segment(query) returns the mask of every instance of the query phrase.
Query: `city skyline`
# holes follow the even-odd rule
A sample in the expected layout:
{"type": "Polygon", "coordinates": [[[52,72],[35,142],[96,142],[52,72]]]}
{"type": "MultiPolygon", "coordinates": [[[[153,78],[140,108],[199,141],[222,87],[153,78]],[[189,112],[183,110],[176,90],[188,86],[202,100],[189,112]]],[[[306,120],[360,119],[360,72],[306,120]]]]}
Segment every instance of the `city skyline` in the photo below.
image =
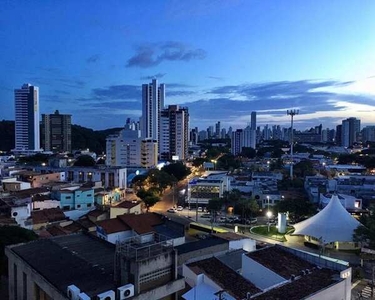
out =
{"type": "Polygon", "coordinates": [[[261,126],[278,124],[287,127],[289,120],[285,110],[293,108],[301,110],[296,121],[296,129],[305,129],[322,123],[324,128],[333,128],[344,119],[354,116],[361,119],[361,126],[373,124],[372,114],[375,109],[375,57],[373,53],[375,42],[373,35],[375,2],[363,2],[361,6],[346,0],[338,3],[298,3],[290,1],[287,5],[249,1],[216,2],[208,1],[193,2],[165,1],[159,4],[142,1],[137,4],[110,1],[106,6],[86,5],[84,1],[62,3],[52,1],[48,4],[6,2],[0,14],[0,34],[4,44],[0,61],[4,75],[0,82],[0,119],[14,120],[13,90],[26,81],[40,88],[40,114],[49,114],[58,109],[65,114],[71,114],[73,123],[97,129],[124,126],[126,118],[137,119],[142,113],[142,85],[156,78],[167,86],[165,105],[175,104],[188,107],[191,118],[191,127],[206,128],[221,120],[221,128],[244,128],[251,120],[251,111],[257,111],[257,123],[261,126]],[[34,12],[38,14],[38,20],[26,17],[34,12]]]}

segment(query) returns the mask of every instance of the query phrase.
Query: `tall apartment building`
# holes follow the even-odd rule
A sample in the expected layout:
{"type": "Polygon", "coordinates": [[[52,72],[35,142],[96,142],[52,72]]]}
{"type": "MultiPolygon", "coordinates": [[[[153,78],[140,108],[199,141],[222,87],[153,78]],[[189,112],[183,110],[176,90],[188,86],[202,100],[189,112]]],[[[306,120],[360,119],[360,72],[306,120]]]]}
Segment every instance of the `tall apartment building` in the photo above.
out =
{"type": "Polygon", "coordinates": [[[42,114],[41,130],[41,134],[42,148],[47,151],[60,152],[71,152],[71,115],[60,114],[57,109],[54,114],[42,114]]]}
{"type": "Polygon", "coordinates": [[[15,150],[21,151],[36,150],[40,150],[40,140],[39,117],[39,88],[30,84],[25,84],[19,89],[14,89],[15,97],[15,150]]]}
{"type": "MultiPolygon", "coordinates": [[[[254,149],[256,148],[256,130],[253,130],[251,126],[247,126],[243,131],[243,137],[241,147],[250,147],[254,149]]],[[[241,150],[242,152],[242,149],[241,150]]]]}
{"type": "Polygon", "coordinates": [[[362,139],[364,142],[368,142],[371,141],[371,142],[375,141],[375,126],[367,126],[363,128],[362,133],[362,139]]]}
{"type": "Polygon", "coordinates": [[[157,166],[157,141],[152,139],[141,139],[139,130],[132,130],[128,128],[124,128],[119,134],[108,136],[106,140],[106,165],[109,166],[134,167],[140,167],[149,168],[157,166]]]}
{"type": "Polygon", "coordinates": [[[257,127],[256,122],[256,113],[254,110],[251,114],[251,128],[252,130],[256,130],[257,127]]]}
{"type": "Polygon", "coordinates": [[[238,155],[242,150],[243,133],[243,129],[237,129],[237,130],[232,132],[231,143],[231,153],[234,155],[238,155]]]}
{"type": "Polygon", "coordinates": [[[336,144],[341,146],[342,142],[342,125],[340,124],[341,125],[337,125],[336,128],[335,142],[336,144]]]}
{"type": "Polygon", "coordinates": [[[349,147],[359,140],[360,126],[360,120],[353,117],[342,121],[341,143],[341,145],[345,147],[349,147]]]}
{"type": "Polygon", "coordinates": [[[216,138],[220,138],[221,136],[220,137],[221,129],[221,124],[219,120],[215,125],[215,134],[216,138]]]}
{"type": "Polygon", "coordinates": [[[177,105],[169,105],[167,109],[162,110],[161,115],[161,128],[160,135],[159,150],[160,156],[162,160],[171,160],[173,156],[178,156],[178,160],[183,160],[187,158],[188,152],[189,128],[189,116],[188,109],[180,107],[177,105]]]}
{"type": "Polygon", "coordinates": [[[165,85],[163,84],[158,85],[157,79],[153,79],[151,83],[142,85],[142,108],[141,129],[143,138],[150,138],[158,141],[160,133],[160,115],[161,111],[164,107],[165,93],[165,85]]]}

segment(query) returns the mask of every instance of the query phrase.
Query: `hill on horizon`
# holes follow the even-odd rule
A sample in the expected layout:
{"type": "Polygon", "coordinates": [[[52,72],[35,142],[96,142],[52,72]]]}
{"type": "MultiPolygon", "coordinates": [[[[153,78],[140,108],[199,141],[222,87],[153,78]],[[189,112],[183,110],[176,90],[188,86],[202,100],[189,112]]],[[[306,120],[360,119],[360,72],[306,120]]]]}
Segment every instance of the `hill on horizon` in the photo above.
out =
{"type": "MultiPolygon", "coordinates": [[[[111,134],[114,134],[118,132],[122,129],[121,127],[117,128],[112,128],[101,130],[95,130],[78,125],[72,123],[72,150],[85,149],[89,148],[90,150],[95,152],[99,154],[105,153],[106,145],[106,137],[111,134]]],[[[15,144],[15,131],[14,133],[15,122],[11,120],[2,120],[0,123],[0,151],[5,151],[7,152],[15,148],[15,144]]]]}

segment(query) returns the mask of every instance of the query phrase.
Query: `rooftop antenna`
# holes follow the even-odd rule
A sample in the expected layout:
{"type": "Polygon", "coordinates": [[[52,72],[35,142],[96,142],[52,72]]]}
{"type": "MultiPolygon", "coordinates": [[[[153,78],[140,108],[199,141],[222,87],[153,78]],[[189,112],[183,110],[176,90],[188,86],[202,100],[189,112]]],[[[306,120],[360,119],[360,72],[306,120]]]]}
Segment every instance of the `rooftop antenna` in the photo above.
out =
{"type": "Polygon", "coordinates": [[[293,158],[293,147],[294,139],[293,126],[294,116],[299,114],[299,110],[291,109],[293,110],[287,110],[287,115],[290,115],[291,117],[291,127],[290,144],[291,145],[290,152],[291,159],[290,170],[290,179],[293,180],[293,167],[294,163],[293,158]]]}

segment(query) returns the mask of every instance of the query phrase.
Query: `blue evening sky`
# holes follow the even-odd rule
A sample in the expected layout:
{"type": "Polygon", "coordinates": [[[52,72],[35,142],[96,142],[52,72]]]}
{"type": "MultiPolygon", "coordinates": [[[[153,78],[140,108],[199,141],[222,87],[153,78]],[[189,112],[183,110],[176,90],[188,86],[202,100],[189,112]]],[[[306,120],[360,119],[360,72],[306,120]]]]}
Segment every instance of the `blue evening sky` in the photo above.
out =
{"type": "Polygon", "coordinates": [[[57,109],[62,113],[72,114],[73,123],[97,129],[122,126],[127,117],[138,119],[141,112],[141,84],[149,82],[154,77],[167,85],[167,104],[179,104],[190,107],[191,125],[204,129],[220,120],[224,126],[243,127],[249,122],[252,109],[258,111],[258,125],[288,124],[286,109],[295,108],[300,109],[300,115],[296,118],[297,126],[305,128],[322,123],[326,127],[332,127],[345,117],[355,116],[361,118],[363,125],[374,123],[375,99],[375,1],[277,0],[189,1],[185,0],[157,1],[88,1],[78,0],[20,1],[2,0],[0,12],[0,119],[14,119],[14,102],[13,89],[27,82],[40,87],[40,113],[52,113],[57,109]]]}

